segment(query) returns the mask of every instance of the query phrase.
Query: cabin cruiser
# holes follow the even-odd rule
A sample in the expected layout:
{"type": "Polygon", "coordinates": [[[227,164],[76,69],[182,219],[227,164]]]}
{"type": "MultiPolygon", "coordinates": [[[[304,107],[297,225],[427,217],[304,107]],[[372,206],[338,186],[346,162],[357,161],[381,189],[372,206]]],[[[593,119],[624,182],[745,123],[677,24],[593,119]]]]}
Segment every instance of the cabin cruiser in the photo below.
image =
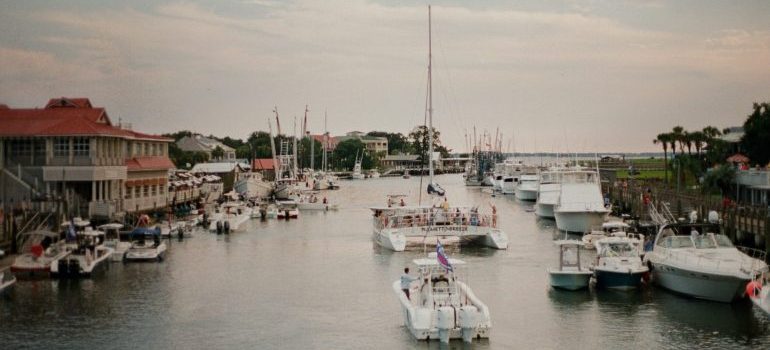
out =
{"type": "Polygon", "coordinates": [[[596,171],[584,170],[569,170],[563,172],[559,198],[554,208],[554,212],[557,228],[562,231],[581,233],[589,232],[592,227],[600,226],[606,219],[610,212],[605,206],[601,192],[599,175],[596,171]]]}
{"type": "Polygon", "coordinates": [[[662,287],[681,294],[701,299],[723,302],[731,302],[743,296],[746,285],[760,274],[767,272],[768,267],[764,260],[764,252],[735,247],[727,236],[719,234],[719,224],[705,223],[676,223],[663,225],[656,236],[652,251],[647,252],[644,259],[652,272],[653,282],[662,287]],[[746,255],[748,251],[752,256],[746,255]]]}
{"type": "Polygon", "coordinates": [[[272,183],[264,180],[262,174],[258,172],[248,172],[240,174],[238,181],[233,184],[235,191],[246,198],[268,198],[273,191],[273,187],[272,183]]]}
{"type": "Polygon", "coordinates": [[[470,342],[475,338],[488,338],[491,327],[491,320],[488,307],[474,294],[470,287],[459,278],[465,264],[462,260],[447,258],[443,253],[443,249],[439,248],[440,253],[431,252],[427,258],[414,259],[413,263],[417,266],[419,277],[408,286],[409,296],[402,290],[402,280],[393,281],[392,288],[400,303],[403,314],[404,324],[415,338],[419,340],[439,339],[442,343],[448,343],[450,339],[462,339],[466,342],[470,342]]]}
{"type": "Polygon", "coordinates": [[[70,254],[61,258],[52,261],[50,268],[51,277],[68,278],[91,277],[93,273],[107,265],[114,249],[104,245],[105,241],[105,234],[103,231],[93,230],[88,226],[85,230],[77,232],[76,237],[76,248],[72,250],[70,254]]]}
{"type": "Polygon", "coordinates": [[[395,251],[403,251],[407,248],[441,244],[447,245],[456,244],[479,244],[497,249],[507,249],[508,243],[508,237],[503,231],[496,227],[493,216],[478,213],[477,208],[469,207],[452,207],[447,204],[440,207],[426,206],[401,206],[371,207],[373,214],[373,240],[382,247],[395,251]]]}
{"type": "Polygon", "coordinates": [[[297,203],[298,210],[338,210],[338,204],[331,204],[326,196],[319,198],[319,194],[316,192],[306,192],[300,199],[297,203]]]}
{"type": "Polygon", "coordinates": [[[124,226],[118,223],[109,223],[98,227],[99,230],[105,232],[105,238],[104,245],[113,249],[113,252],[111,256],[111,261],[122,261],[126,251],[131,247],[131,242],[123,240],[121,240],[120,231],[124,226]]]}
{"type": "Polygon", "coordinates": [[[644,247],[645,239],[644,235],[638,233],[630,232],[630,226],[626,223],[622,221],[610,221],[602,224],[600,229],[592,229],[590,233],[583,235],[582,240],[586,249],[592,250],[596,248],[596,242],[601,239],[608,237],[624,237],[629,239],[637,250],[639,256],[644,255],[644,247]]]}
{"type": "Polygon", "coordinates": [[[596,264],[592,267],[595,275],[597,287],[603,288],[620,289],[634,289],[640,286],[642,282],[642,277],[649,271],[648,267],[644,265],[640,257],[637,242],[627,237],[606,237],[596,241],[597,255],[597,259],[596,264]]]}
{"type": "Polygon", "coordinates": [[[7,270],[0,270],[0,295],[4,294],[7,291],[11,289],[17,280],[15,276],[11,272],[7,270]]]}
{"type": "Polygon", "coordinates": [[[539,177],[537,173],[532,171],[527,171],[521,175],[518,183],[515,188],[515,195],[517,199],[524,201],[534,201],[537,199],[538,189],[539,177]]]}
{"type": "Polygon", "coordinates": [[[544,171],[539,174],[539,181],[535,209],[535,213],[538,217],[550,219],[554,219],[554,207],[558,201],[561,189],[561,171],[551,169],[553,170],[544,171]]]}
{"type": "Polygon", "coordinates": [[[160,239],[160,228],[151,229],[144,227],[136,227],[129,235],[131,242],[131,246],[125,254],[124,257],[124,262],[153,261],[162,261],[166,252],[167,248],[166,244],[160,239]]]}
{"type": "Polygon", "coordinates": [[[277,209],[277,215],[276,215],[278,219],[285,219],[298,218],[299,215],[298,202],[293,200],[285,200],[283,201],[276,201],[277,209]]]}
{"type": "Polygon", "coordinates": [[[61,234],[44,230],[39,230],[35,231],[22,233],[22,241],[21,254],[14,261],[10,269],[18,277],[49,277],[51,263],[67,256],[71,253],[71,248],[61,239],[61,234]]]}
{"type": "Polygon", "coordinates": [[[578,290],[587,288],[594,273],[587,268],[582,267],[580,253],[582,242],[575,240],[559,240],[554,242],[560,249],[559,268],[548,268],[551,286],[555,288],[569,290],[578,290]]]}

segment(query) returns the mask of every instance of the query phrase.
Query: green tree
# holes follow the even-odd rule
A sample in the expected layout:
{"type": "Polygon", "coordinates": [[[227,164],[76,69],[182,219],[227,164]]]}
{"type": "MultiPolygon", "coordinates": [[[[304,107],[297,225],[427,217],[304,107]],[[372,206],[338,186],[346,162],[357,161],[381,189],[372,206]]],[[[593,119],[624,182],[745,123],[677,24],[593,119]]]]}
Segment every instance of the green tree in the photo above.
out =
{"type": "Polygon", "coordinates": [[[735,178],[735,168],[727,164],[723,164],[707,171],[703,178],[703,181],[701,189],[704,193],[714,193],[718,191],[720,195],[724,195],[724,193],[728,193],[735,178]]]}
{"type": "Polygon", "coordinates": [[[220,160],[223,158],[224,154],[224,151],[219,145],[212,150],[211,155],[212,159],[219,160],[220,160]]]}
{"type": "Polygon", "coordinates": [[[657,135],[656,139],[652,140],[654,144],[661,144],[664,151],[664,178],[666,183],[668,183],[668,157],[667,155],[669,143],[671,142],[671,135],[668,133],[662,133],[657,135]]]}
{"type": "MultiPolygon", "coordinates": [[[[680,154],[684,154],[685,134],[684,128],[681,126],[676,126],[672,128],[672,130],[671,134],[673,141],[673,143],[677,143],[679,144],[680,154]]],[[[673,153],[676,153],[676,147],[673,147],[673,153]]]]}
{"type": "MultiPolygon", "coordinates": [[[[421,162],[425,162],[427,159],[427,153],[429,148],[428,137],[428,127],[424,125],[416,126],[409,135],[413,150],[418,155],[421,162]]],[[[448,157],[449,151],[447,148],[441,145],[440,136],[440,132],[433,127],[433,143],[434,151],[440,152],[442,157],[448,157]]]]}
{"type": "Polygon", "coordinates": [[[770,161],[770,147],[768,146],[770,138],[770,105],[766,102],[764,103],[754,103],[753,107],[754,109],[753,113],[749,115],[743,127],[745,133],[741,141],[741,147],[754,165],[767,166],[770,161]]]}
{"type": "Polygon", "coordinates": [[[387,138],[388,142],[388,154],[400,154],[398,153],[408,154],[413,151],[412,145],[407,137],[401,133],[392,133],[381,131],[373,131],[366,134],[369,136],[383,137],[387,138]]]}
{"type": "Polygon", "coordinates": [[[339,170],[352,170],[356,160],[356,154],[360,157],[363,151],[362,168],[365,169],[371,169],[375,164],[374,157],[368,152],[365,151],[365,146],[359,139],[349,139],[339,143],[333,152],[332,161],[332,166],[339,170]]]}

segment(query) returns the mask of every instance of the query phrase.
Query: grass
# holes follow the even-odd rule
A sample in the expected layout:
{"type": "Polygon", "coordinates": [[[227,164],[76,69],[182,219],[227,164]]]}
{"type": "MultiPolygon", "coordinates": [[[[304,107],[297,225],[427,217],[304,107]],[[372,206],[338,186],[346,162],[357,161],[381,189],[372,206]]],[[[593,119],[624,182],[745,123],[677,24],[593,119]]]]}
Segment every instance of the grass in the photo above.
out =
{"type": "MultiPolygon", "coordinates": [[[[663,179],[665,174],[664,170],[639,170],[637,175],[632,176],[636,179],[663,179]]],[[[619,179],[628,179],[629,175],[627,170],[618,170],[616,173],[616,177],[619,179]]]]}

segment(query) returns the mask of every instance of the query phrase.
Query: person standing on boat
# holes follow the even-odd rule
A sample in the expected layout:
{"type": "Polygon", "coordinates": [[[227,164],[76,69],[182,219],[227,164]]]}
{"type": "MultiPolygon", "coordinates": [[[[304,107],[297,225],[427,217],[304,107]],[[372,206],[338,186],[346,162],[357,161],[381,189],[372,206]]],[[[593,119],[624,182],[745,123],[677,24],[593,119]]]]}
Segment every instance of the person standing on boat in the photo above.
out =
{"type": "Polygon", "coordinates": [[[496,206],[492,203],[490,201],[489,205],[490,204],[492,211],[492,227],[495,228],[496,228],[497,224],[497,210],[496,206]]]}
{"type": "Polygon", "coordinates": [[[407,267],[408,268],[404,268],[404,274],[402,274],[400,278],[401,288],[404,293],[405,293],[406,297],[410,300],[410,287],[411,283],[419,279],[416,277],[412,277],[409,273],[409,268],[407,267]]]}

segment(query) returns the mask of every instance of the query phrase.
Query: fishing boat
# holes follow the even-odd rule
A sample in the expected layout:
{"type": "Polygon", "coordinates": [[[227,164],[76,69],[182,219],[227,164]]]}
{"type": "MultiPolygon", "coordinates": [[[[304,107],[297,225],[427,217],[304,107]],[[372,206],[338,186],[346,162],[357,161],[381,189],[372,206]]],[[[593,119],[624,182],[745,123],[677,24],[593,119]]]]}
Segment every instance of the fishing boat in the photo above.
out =
{"type": "Polygon", "coordinates": [[[0,295],[2,295],[11,289],[15,284],[17,280],[15,276],[7,269],[0,271],[0,295]]]}
{"type": "Polygon", "coordinates": [[[104,268],[109,262],[114,249],[105,245],[105,232],[97,230],[93,230],[88,227],[84,230],[76,233],[76,248],[72,250],[70,254],[59,259],[53,260],[50,266],[50,271],[51,277],[57,278],[89,278],[94,273],[104,268]]]}
{"type": "Polygon", "coordinates": [[[366,177],[365,176],[362,172],[362,163],[363,153],[362,151],[360,159],[357,151],[355,163],[353,169],[351,177],[353,179],[363,179],[366,177]]]}
{"type": "Polygon", "coordinates": [[[118,223],[110,223],[102,225],[97,228],[105,233],[105,238],[104,245],[113,249],[113,252],[110,257],[111,261],[122,261],[126,251],[131,247],[131,242],[121,239],[120,231],[124,226],[118,223]]]}
{"type": "Polygon", "coordinates": [[[559,198],[554,208],[554,215],[558,229],[562,231],[581,233],[587,233],[594,227],[600,226],[606,219],[610,212],[609,208],[605,207],[601,192],[599,175],[598,171],[576,169],[562,172],[559,198]]]}
{"type": "Polygon", "coordinates": [[[56,260],[63,258],[70,254],[71,250],[61,238],[61,234],[45,230],[39,230],[22,233],[22,239],[21,254],[16,258],[10,268],[11,272],[20,278],[49,277],[51,263],[56,260]]]}
{"type": "Polygon", "coordinates": [[[539,179],[539,175],[531,170],[522,174],[518,183],[515,188],[515,195],[517,199],[524,201],[534,201],[537,199],[539,179]]]}
{"type": "Polygon", "coordinates": [[[595,275],[597,287],[601,288],[618,289],[634,289],[639,287],[642,282],[642,277],[650,271],[647,266],[643,264],[642,260],[639,254],[638,242],[628,237],[606,237],[596,241],[597,257],[596,264],[592,267],[595,275]]]}
{"type": "Polygon", "coordinates": [[[582,267],[580,252],[582,246],[582,242],[575,240],[560,240],[553,242],[559,247],[560,251],[559,268],[549,268],[548,271],[550,279],[550,285],[555,288],[569,290],[579,290],[589,287],[590,280],[594,273],[587,268],[582,267]]]}
{"type": "Polygon", "coordinates": [[[156,261],[158,262],[162,261],[166,252],[167,248],[166,244],[161,240],[159,227],[152,229],[145,227],[136,227],[129,235],[131,242],[131,246],[126,252],[124,256],[124,262],[156,261]]]}
{"type": "Polygon", "coordinates": [[[535,213],[538,217],[550,219],[554,219],[554,207],[558,201],[561,189],[561,170],[557,168],[555,169],[550,169],[547,171],[540,172],[536,202],[535,207],[535,213]]]}
{"type": "Polygon", "coordinates": [[[246,198],[269,198],[273,191],[273,185],[270,181],[265,181],[261,173],[257,172],[247,172],[239,174],[239,179],[233,185],[235,191],[246,198]]]}
{"type": "Polygon", "coordinates": [[[731,302],[743,298],[746,285],[760,275],[767,272],[768,267],[765,261],[764,252],[747,248],[737,249],[726,235],[719,234],[720,225],[713,223],[672,223],[662,225],[656,236],[652,250],[646,253],[644,259],[652,272],[652,279],[655,284],[676,293],[696,298],[722,302],[731,302]]]}
{"type": "Polygon", "coordinates": [[[472,342],[473,339],[488,338],[491,328],[491,320],[488,307],[477,297],[469,286],[462,281],[461,275],[467,272],[464,268],[465,262],[458,259],[447,258],[439,247],[439,253],[431,252],[427,258],[416,259],[412,262],[418,268],[419,279],[409,287],[409,298],[401,288],[401,280],[393,281],[392,288],[400,303],[403,314],[404,325],[417,340],[439,340],[443,343],[447,343],[452,339],[461,339],[466,342],[472,342]]]}
{"type": "Polygon", "coordinates": [[[316,192],[305,192],[297,203],[297,208],[300,210],[325,210],[325,211],[338,209],[338,205],[330,203],[327,197],[319,198],[320,193],[316,192]]]}

